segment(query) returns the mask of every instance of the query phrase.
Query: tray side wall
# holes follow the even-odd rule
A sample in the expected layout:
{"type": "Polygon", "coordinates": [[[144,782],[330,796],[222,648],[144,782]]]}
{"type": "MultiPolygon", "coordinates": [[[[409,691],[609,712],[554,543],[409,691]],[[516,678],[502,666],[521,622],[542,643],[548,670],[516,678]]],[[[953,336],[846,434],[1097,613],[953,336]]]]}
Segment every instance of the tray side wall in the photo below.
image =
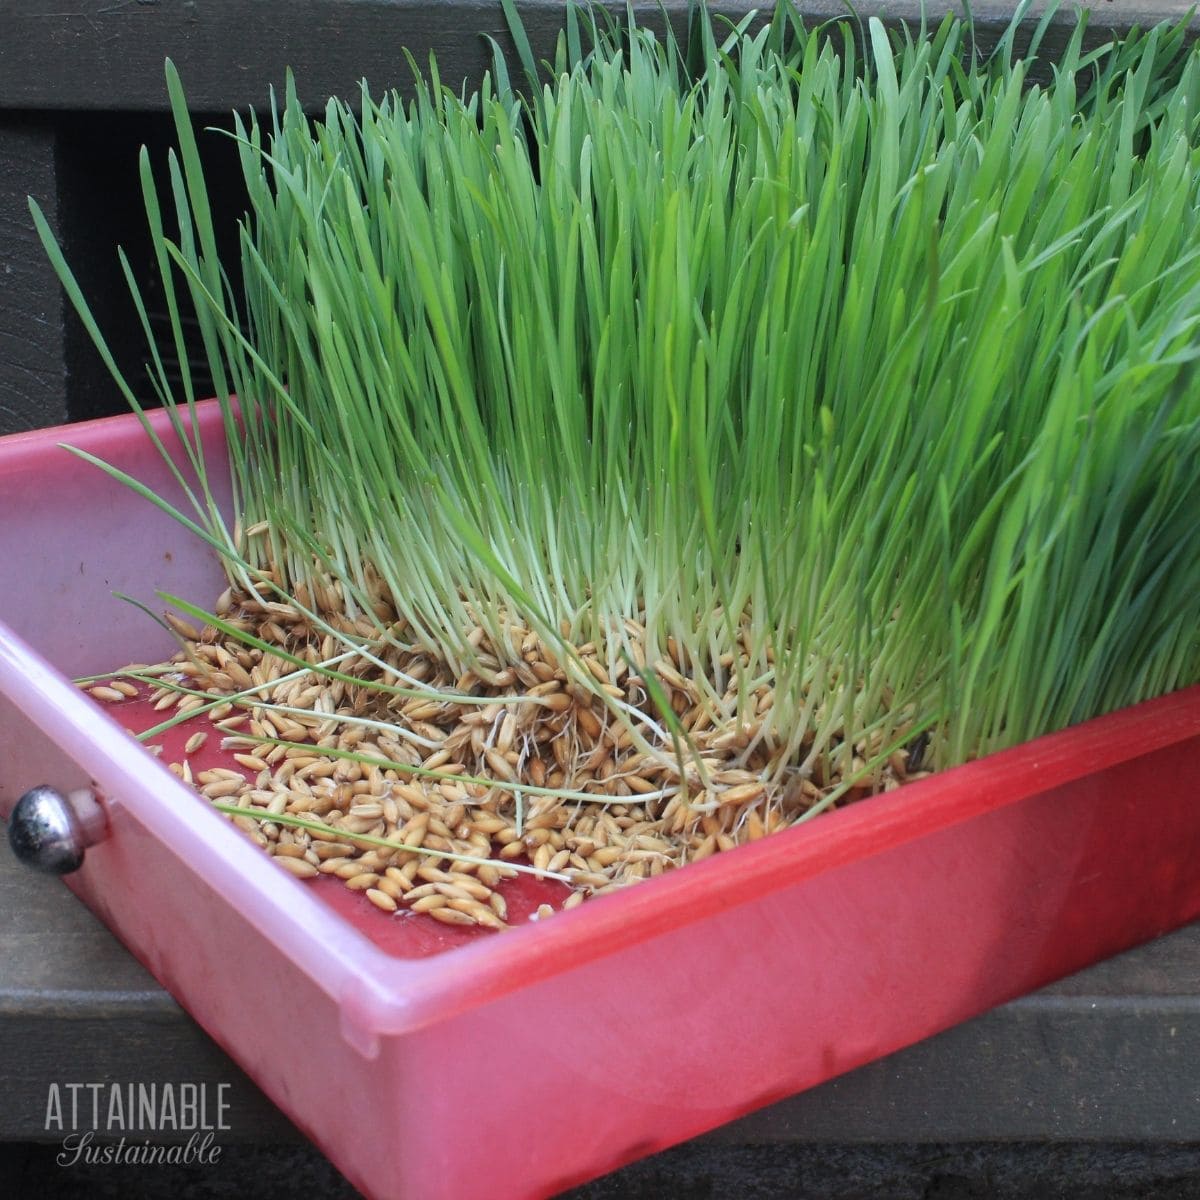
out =
{"type": "MultiPolygon", "coordinates": [[[[212,604],[226,584],[218,555],[167,515],[92,464],[80,460],[56,443],[80,446],[136,478],[195,520],[196,514],[165,463],[150,446],[132,417],[122,416],[0,439],[0,560],[4,565],[5,593],[0,604],[0,619],[66,675],[94,674],[154,655],[168,656],[178,649],[172,638],[135,607],[114,597],[121,591],[161,612],[154,590],[168,591],[199,604],[212,604]]],[[[210,488],[216,509],[231,520],[231,482],[219,412],[211,404],[199,406],[210,488]]],[[[185,480],[197,492],[198,485],[161,410],[150,415],[153,426],[179,460],[185,480]]]]}
{"type": "Polygon", "coordinates": [[[387,1047],[388,1070],[425,1080],[464,1080],[444,1095],[435,1083],[396,1097],[403,1127],[469,1127],[483,1136],[422,1143],[421,1183],[413,1195],[474,1200],[497,1194],[497,1180],[521,1183],[503,1195],[550,1195],[902,1048],[1019,995],[1200,916],[1200,827],[1194,806],[1200,790],[1200,736],[845,866],[600,960],[581,966],[387,1047]]]}

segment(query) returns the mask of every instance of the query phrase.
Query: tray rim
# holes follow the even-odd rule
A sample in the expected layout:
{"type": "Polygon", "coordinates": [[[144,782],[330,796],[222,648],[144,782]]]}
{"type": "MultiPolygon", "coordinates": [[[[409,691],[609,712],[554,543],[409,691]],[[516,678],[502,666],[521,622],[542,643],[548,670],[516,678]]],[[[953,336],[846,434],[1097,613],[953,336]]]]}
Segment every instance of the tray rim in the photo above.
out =
{"type": "MultiPolygon", "coordinates": [[[[760,840],[557,915],[552,922],[520,927],[423,959],[401,959],[381,949],[280,869],[153,757],[119,725],[0,620],[0,690],[51,737],[67,722],[80,751],[74,758],[96,778],[154,771],[161,788],[151,812],[143,804],[106,796],[106,803],[129,814],[181,859],[174,839],[188,836],[187,864],[199,874],[233,882],[223,893],[238,904],[244,916],[340,1005],[345,1037],[369,1057],[380,1036],[402,1034],[483,1005],[570,969],[825,874],[1192,738],[1200,737],[1200,684],[1104,715],[839,809],[760,840]]],[[[145,435],[135,414],[120,415],[0,437],[0,476],[62,462],[64,440],[100,455],[145,435]]],[[[224,421],[216,400],[196,404],[197,425],[210,432],[224,421]]],[[[174,440],[167,412],[154,409],[146,419],[169,447],[174,440]]],[[[195,536],[180,527],[181,540],[190,550],[195,536]]]]}

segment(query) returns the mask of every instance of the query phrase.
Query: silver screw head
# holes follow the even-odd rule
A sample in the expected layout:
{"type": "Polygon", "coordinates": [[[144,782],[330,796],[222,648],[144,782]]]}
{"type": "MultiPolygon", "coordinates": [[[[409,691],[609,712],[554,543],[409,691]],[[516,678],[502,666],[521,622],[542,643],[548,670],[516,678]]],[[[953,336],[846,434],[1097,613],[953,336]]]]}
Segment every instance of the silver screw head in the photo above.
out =
{"type": "Polygon", "coordinates": [[[86,844],[82,823],[68,798],[52,787],[41,785],[28,790],[20,799],[12,811],[8,825],[9,843],[16,857],[25,864],[42,872],[61,875],[75,871],[82,865],[86,844]]]}

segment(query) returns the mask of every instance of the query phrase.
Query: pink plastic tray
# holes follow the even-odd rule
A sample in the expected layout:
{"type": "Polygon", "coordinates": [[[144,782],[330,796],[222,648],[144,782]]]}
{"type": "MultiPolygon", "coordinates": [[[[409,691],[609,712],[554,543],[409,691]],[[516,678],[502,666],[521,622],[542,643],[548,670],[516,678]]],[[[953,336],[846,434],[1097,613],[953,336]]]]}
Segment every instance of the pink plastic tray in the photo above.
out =
{"type": "MultiPolygon", "coordinates": [[[[66,678],[171,653],[173,646],[142,613],[110,596],[120,590],[152,603],[156,587],[211,603],[223,581],[212,554],[148,504],[55,446],[61,439],[88,448],[168,493],[168,475],[131,417],[0,439],[0,813],[38,782],[68,790],[91,782],[102,794],[109,830],[68,883],[359,1188],[372,1197],[543,1197],[827,1079],[1200,915],[1200,688],[1192,688],[971,764],[553,918],[416,960],[388,954],[302,883],[282,873],[133,741],[66,678]]],[[[220,425],[211,407],[203,415],[207,439],[220,447],[220,425]]]]}

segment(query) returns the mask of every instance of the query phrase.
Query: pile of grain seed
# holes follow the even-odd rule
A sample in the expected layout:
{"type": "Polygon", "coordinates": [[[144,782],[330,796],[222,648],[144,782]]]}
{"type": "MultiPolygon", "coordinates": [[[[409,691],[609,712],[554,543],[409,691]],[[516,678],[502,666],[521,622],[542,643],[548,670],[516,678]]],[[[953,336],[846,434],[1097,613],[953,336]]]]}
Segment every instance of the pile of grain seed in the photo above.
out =
{"type": "MultiPolygon", "coordinates": [[[[168,614],[185,648],[158,671],[160,684],[150,695],[156,709],[189,713],[229,696],[209,712],[213,733],[195,732],[171,770],[207,797],[247,810],[232,821],[288,871],[299,877],[336,875],[386,913],[405,907],[448,924],[506,928],[506,902],[496,887],[517,861],[562,878],[574,888],[563,908],[773,833],[801,817],[836,781],[791,775],[768,787],[762,779],[772,748],[768,742],[746,757],[752,731],[714,726],[677,661],[656,661],[654,670],[703,761],[707,790],[693,761],[677,759],[669,745],[647,756],[591,689],[575,684],[536,633],[515,624],[505,627],[511,646],[498,648],[478,626],[469,638],[478,655],[469,674],[455,676],[444,661],[425,651],[396,646],[405,631],[385,602],[377,605],[378,620],[347,617],[335,584],[309,602],[329,626],[371,645],[372,656],[431,690],[473,695],[485,704],[406,698],[307,673],[293,663],[208,627],[199,630],[168,614]],[[239,767],[193,771],[187,759],[214,735],[239,767]],[[519,804],[512,782],[593,795],[596,801],[526,793],[519,804]],[[474,782],[414,776],[404,766],[486,780],[474,782]],[[364,836],[402,843],[411,849],[393,849],[355,840],[364,836]],[[387,723],[387,731],[345,722],[347,716],[387,723]],[[298,829],[271,817],[298,817],[320,828],[298,829]],[[485,864],[454,861],[437,852],[489,860],[485,864]],[[381,620],[391,629],[390,643],[379,639],[381,620]],[[286,715],[263,705],[286,706],[286,715]]],[[[216,605],[222,621],[311,664],[327,662],[344,648],[313,626],[298,608],[228,591],[216,605]]],[[[647,701],[642,681],[623,666],[609,674],[586,644],[577,652],[602,689],[635,705],[647,701]]],[[[356,654],[336,665],[338,673],[366,681],[386,678],[377,663],[356,654]]],[[[892,755],[879,784],[886,791],[922,774],[906,772],[906,751],[892,755]]],[[[111,684],[88,689],[99,699],[119,701],[136,689],[116,676],[111,684]]],[[[760,714],[772,704],[769,687],[756,697],[760,714]]],[[[640,628],[628,623],[638,664],[640,628]]]]}

